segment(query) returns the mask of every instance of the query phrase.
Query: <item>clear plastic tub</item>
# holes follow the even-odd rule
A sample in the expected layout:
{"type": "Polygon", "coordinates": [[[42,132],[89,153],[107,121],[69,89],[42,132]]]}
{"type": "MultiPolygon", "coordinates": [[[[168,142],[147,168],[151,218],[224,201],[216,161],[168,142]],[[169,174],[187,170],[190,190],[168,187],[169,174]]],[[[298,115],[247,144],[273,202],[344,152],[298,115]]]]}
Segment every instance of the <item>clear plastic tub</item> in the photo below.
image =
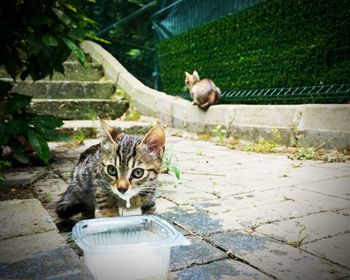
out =
{"type": "Polygon", "coordinates": [[[169,264],[171,247],[191,244],[185,237],[166,221],[156,216],[148,215],[141,216],[118,217],[87,220],[80,221],[73,227],[72,236],[77,245],[84,251],[84,261],[96,279],[100,279],[104,280],[115,279],[125,280],[130,279],[167,279],[169,264]]]}

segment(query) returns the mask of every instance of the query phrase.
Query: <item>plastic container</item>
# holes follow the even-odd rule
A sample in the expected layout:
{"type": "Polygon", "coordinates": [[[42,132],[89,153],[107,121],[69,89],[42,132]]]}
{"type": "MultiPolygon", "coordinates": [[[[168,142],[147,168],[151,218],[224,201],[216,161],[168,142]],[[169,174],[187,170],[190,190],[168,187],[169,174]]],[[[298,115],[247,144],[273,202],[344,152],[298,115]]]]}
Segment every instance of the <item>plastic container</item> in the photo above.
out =
{"type": "Polygon", "coordinates": [[[72,236],[77,245],[84,251],[84,261],[96,279],[106,280],[113,279],[127,280],[128,279],[167,279],[169,264],[171,247],[191,244],[185,237],[166,221],[156,216],[148,215],[141,216],[118,217],[87,220],[80,221],[73,227],[72,236]]]}

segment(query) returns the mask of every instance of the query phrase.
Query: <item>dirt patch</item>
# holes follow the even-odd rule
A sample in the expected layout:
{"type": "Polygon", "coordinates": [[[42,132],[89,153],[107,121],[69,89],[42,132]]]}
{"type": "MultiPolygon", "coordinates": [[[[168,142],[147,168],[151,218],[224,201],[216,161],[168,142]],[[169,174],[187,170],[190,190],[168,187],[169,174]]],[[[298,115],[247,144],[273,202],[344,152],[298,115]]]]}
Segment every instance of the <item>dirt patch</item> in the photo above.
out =
{"type": "Polygon", "coordinates": [[[23,199],[36,198],[35,192],[34,191],[33,186],[21,186],[15,187],[13,186],[9,187],[5,186],[0,186],[0,201],[6,200],[19,199],[23,199]]]}

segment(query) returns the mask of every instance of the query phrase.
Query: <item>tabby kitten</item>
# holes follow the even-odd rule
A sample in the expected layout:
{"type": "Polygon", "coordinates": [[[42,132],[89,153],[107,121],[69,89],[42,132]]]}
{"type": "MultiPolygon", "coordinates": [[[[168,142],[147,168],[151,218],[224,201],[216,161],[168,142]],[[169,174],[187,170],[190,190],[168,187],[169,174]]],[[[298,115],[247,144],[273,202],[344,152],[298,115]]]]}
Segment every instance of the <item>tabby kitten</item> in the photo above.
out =
{"type": "Polygon", "coordinates": [[[218,104],[220,98],[221,92],[219,88],[215,85],[213,81],[207,78],[200,80],[198,72],[194,71],[192,75],[185,71],[185,83],[190,92],[194,105],[198,105],[200,108],[205,110],[209,108],[210,105],[218,104]]]}
{"type": "Polygon", "coordinates": [[[81,213],[83,219],[95,218],[95,210],[99,210],[103,216],[119,216],[119,209],[141,209],[142,214],[150,214],[155,212],[155,190],[157,186],[157,176],[161,169],[162,163],[162,158],[165,142],[165,134],[162,126],[156,126],[149,131],[144,138],[120,133],[108,126],[107,122],[100,120],[103,137],[101,143],[90,147],[81,154],[78,162],[74,168],[70,183],[67,189],[63,194],[56,207],[56,212],[59,218],[68,218],[76,214],[81,213]]]}

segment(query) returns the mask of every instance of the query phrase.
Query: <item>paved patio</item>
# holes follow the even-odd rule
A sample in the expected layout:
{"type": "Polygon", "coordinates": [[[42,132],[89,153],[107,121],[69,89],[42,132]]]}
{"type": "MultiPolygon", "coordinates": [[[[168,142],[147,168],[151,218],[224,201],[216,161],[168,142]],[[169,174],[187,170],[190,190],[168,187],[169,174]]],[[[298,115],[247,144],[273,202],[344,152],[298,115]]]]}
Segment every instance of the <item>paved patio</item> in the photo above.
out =
{"type": "MultiPolygon", "coordinates": [[[[218,146],[213,143],[172,136],[167,138],[167,145],[177,157],[176,164],[181,171],[181,179],[177,180],[173,174],[161,176],[162,184],[157,202],[158,214],[172,223],[192,241],[191,246],[172,248],[169,279],[350,279],[350,163],[328,163],[317,161],[298,161],[290,159],[285,155],[249,153],[218,146]]],[[[53,144],[55,160],[49,167],[35,170],[46,174],[33,184],[43,206],[35,199],[0,203],[0,246],[2,250],[0,262],[0,279],[89,279],[89,273],[65,241],[66,236],[58,233],[54,223],[55,217],[53,209],[59,195],[66,187],[67,180],[80,152],[97,140],[87,140],[85,145],[77,148],[67,148],[53,144]]]]}

